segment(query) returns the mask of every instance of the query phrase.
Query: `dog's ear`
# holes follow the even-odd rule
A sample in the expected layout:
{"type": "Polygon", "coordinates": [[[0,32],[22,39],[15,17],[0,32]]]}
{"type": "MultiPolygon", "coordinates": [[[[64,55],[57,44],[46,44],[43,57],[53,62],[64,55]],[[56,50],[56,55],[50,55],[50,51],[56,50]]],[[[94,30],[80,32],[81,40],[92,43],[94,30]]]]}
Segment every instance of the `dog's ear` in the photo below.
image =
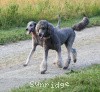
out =
{"type": "Polygon", "coordinates": [[[35,29],[37,34],[38,34],[39,28],[39,24],[37,22],[36,25],[35,29]]]}
{"type": "Polygon", "coordinates": [[[35,21],[34,23],[35,27],[37,23],[35,21]]]}
{"type": "Polygon", "coordinates": [[[34,24],[34,30],[35,28],[37,23],[35,21],[34,24]]]}
{"type": "Polygon", "coordinates": [[[54,28],[52,24],[50,23],[48,23],[48,28],[47,26],[48,32],[51,36],[53,36],[54,32],[54,28]]]}
{"type": "Polygon", "coordinates": [[[55,30],[54,26],[50,23],[48,23],[48,29],[50,36],[52,40],[51,42],[53,42],[55,44],[59,44],[59,42],[57,38],[57,36],[54,30],[55,30]]]}

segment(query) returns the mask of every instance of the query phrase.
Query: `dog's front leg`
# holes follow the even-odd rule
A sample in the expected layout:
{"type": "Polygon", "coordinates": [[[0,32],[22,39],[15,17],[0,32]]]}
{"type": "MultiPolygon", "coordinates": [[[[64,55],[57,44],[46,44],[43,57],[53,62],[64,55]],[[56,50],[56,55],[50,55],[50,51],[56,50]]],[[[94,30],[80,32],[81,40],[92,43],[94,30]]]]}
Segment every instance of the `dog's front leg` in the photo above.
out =
{"type": "Polygon", "coordinates": [[[62,68],[62,61],[61,50],[57,51],[57,56],[56,54],[57,62],[57,66],[60,68],[62,68]]]}
{"type": "Polygon", "coordinates": [[[48,53],[48,49],[46,48],[44,48],[43,56],[43,60],[40,65],[40,70],[41,74],[45,74],[45,73],[47,69],[47,63],[48,53]]]}
{"type": "Polygon", "coordinates": [[[71,59],[70,53],[71,51],[71,46],[67,46],[68,56],[67,61],[64,62],[64,66],[63,69],[67,69],[69,66],[71,59]]]}
{"type": "Polygon", "coordinates": [[[36,46],[34,43],[34,45],[28,56],[28,57],[24,65],[25,66],[27,66],[32,56],[36,49],[37,44],[36,46]]]}

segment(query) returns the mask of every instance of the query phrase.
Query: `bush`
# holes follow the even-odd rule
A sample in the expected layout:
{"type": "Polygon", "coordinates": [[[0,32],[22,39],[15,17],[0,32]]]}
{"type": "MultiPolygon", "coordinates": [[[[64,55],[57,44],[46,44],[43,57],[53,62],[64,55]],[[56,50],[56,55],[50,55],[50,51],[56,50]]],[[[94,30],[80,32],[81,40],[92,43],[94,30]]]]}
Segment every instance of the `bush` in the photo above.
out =
{"type": "Polygon", "coordinates": [[[46,19],[50,21],[58,20],[57,19],[57,15],[60,14],[62,18],[62,19],[67,20],[65,19],[73,18],[82,17],[83,13],[84,14],[90,17],[98,15],[100,15],[100,1],[98,0],[70,0],[72,1],[68,0],[27,0],[29,1],[25,0],[3,0],[5,1],[1,1],[0,12],[0,28],[6,28],[13,27],[17,26],[17,27],[21,26],[25,26],[28,21],[32,20],[37,21],[41,19],[46,19]]]}

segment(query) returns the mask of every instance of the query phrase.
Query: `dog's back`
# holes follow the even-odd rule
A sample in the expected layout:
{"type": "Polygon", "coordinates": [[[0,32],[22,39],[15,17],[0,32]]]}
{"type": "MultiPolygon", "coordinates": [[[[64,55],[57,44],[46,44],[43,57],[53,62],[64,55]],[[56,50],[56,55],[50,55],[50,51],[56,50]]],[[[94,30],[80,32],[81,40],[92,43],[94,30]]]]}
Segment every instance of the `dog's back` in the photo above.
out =
{"type": "Polygon", "coordinates": [[[74,37],[75,39],[75,33],[72,28],[63,28],[61,29],[55,31],[57,32],[55,32],[58,36],[58,37],[60,40],[61,44],[65,43],[68,38],[70,37],[74,37]]]}

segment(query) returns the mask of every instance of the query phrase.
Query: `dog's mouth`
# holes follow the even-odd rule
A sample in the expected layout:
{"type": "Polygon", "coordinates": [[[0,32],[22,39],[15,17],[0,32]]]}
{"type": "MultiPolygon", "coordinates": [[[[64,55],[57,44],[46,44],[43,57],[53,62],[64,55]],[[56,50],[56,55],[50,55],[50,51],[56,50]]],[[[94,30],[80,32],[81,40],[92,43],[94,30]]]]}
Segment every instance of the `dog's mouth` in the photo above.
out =
{"type": "Polygon", "coordinates": [[[41,39],[45,38],[44,37],[44,34],[43,33],[39,33],[40,40],[41,39]]]}
{"type": "Polygon", "coordinates": [[[50,36],[45,36],[45,34],[39,34],[40,40],[45,40],[50,39],[50,36]]]}
{"type": "Polygon", "coordinates": [[[32,31],[27,31],[26,33],[28,36],[31,32],[32,31]]]}
{"type": "Polygon", "coordinates": [[[33,31],[33,29],[29,29],[31,30],[26,29],[27,32],[25,33],[28,35],[32,33],[33,31]]]}

